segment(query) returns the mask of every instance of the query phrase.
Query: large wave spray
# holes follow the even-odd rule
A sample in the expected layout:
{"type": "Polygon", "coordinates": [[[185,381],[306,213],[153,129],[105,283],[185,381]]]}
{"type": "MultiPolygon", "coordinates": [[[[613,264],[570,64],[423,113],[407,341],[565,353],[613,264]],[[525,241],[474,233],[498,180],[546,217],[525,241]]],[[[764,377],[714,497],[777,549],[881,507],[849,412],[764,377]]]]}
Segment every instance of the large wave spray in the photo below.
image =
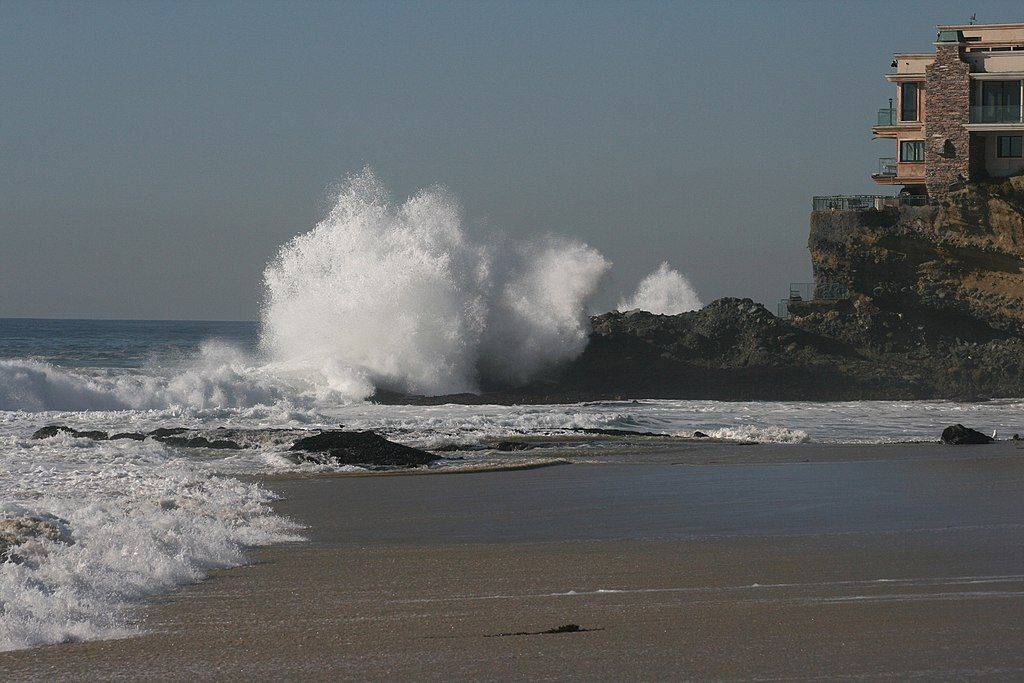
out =
{"type": "Polygon", "coordinates": [[[610,265],[598,252],[580,242],[553,237],[527,245],[508,247],[476,244],[465,235],[459,203],[443,188],[426,189],[397,205],[375,175],[368,169],[342,183],[330,214],[313,229],[285,244],[264,273],[266,296],[262,315],[261,346],[281,371],[314,376],[335,391],[352,398],[365,398],[376,388],[430,394],[473,391],[484,381],[524,382],[549,364],[572,358],[584,349],[589,328],[585,307],[610,265]]]}
{"type": "Polygon", "coordinates": [[[655,314],[672,315],[699,309],[702,304],[696,292],[687,278],[676,270],[670,268],[668,262],[662,262],[657,269],[642,280],[632,298],[620,301],[618,309],[622,311],[641,309],[655,314]]]}

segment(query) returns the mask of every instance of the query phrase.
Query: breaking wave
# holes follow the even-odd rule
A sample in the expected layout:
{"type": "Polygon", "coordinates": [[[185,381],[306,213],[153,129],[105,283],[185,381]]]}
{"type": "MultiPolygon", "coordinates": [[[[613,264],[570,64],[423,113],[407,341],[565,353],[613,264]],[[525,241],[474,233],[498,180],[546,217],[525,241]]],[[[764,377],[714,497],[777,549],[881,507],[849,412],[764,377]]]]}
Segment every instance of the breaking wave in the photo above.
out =
{"type": "Polygon", "coordinates": [[[621,300],[617,310],[624,311],[639,309],[655,314],[673,315],[699,309],[702,305],[700,299],[688,279],[676,270],[672,269],[667,262],[662,262],[657,269],[642,280],[632,298],[621,300]]]}
{"type": "Polygon", "coordinates": [[[297,539],[295,523],[273,514],[268,504],[274,496],[257,485],[212,475],[157,443],[80,443],[60,437],[39,442],[5,434],[1,438],[3,471],[0,477],[6,500],[0,504],[0,652],[43,644],[122,636],[136,631],[134,606],[142,599],[203,578],[209,570],[245,564],[247,547],[297,539]]]}
{"type": "Polygon", "coordinates": [[[278,368],[310,376],[352,398],[366,398],[375,388],[433,394],[474,391],[484,382],[526,382],[550,364],[575,357],[584,349],[589,331],[586,306],[610,265],[597,251],[578,241],[553,236],[522,245],[478,244],[465,235],[459,203],[443,188],[426,189],[398,205],[371,170],[367,169],[343,182],[329,215],[310,232],[295,237],[283,247],[263,275],[266,295],[262,316],[261,347],[278,368]]]}
{"type": "Polygon", "coordinates": [[[201,344],[198,353],[186,362],[170,367],[148,367],[140,372],[110,369],[69,369],[33,360],[0,360],[0,410],[43,411],[72,411],[143,410],[182,406],[200,409],[218,407],[247,407],[257,405],[272,405],[287,397],[298,397],[312,388],[286,376],[275,373],[272,368],[260,364],[248,354],[224,343],[208,341],[201,344]]]}
{"type": "Polygon", "coordinates": [[[713,438],[743,441],[751,441],[761,443],[807,443],[811,441],[809,435],[803,430],[774,425],[763,426],[748,424],[732,427],[726,427],[709,430],[705,433],[713,438]]]}

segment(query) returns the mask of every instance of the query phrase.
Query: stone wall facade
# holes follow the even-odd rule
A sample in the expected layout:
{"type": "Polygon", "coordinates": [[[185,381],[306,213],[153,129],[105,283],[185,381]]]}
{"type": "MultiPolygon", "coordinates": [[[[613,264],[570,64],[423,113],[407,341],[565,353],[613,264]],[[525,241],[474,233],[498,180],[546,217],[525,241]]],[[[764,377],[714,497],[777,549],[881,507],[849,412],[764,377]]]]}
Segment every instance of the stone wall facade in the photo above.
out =
{"type": "Polygon", "coordinates": [[[971,163],[972,152],[977,150],[977,142],[972,150],[971,135],[963,126],[969,122],[970,89],[969,66],[964,59],[964,43],[936,44],[936,56],[934,62],[926,67],[927,110],[924,125],[925,138],[926,184],[929,195],[936,198],[941,197],[953,189],[970,180],[976,165],[971,163]]]}

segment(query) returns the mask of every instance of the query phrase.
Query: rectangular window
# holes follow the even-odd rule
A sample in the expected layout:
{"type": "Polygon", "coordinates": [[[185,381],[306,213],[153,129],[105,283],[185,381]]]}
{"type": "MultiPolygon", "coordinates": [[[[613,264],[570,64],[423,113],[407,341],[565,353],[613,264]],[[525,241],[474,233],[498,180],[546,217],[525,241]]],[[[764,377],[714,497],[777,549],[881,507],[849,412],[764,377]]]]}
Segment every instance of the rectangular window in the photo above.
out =
{"type": "Polygon", "coordinates": [[[918,121],[918,83],[908,82],[901,85],[900,106],[900,121],[918,121]]]}
{"type": "Polygon", "coordinates": [[[1024,153],[1024,136],[997,136],[997,158],[1021,158],[1024,153]]]}
{"type": "Polygon", "coordinates": [[[924,162],[924,141],[918,141],[909,140],[900,142],[900,162],[924,162]]]}
{"type": "Polygon", "coordinates": [[[981,81],[979,90],[980,108],[972,118],[974,122],[991,123],[1019,122],[1021,118],[1021,80],[1013,81],[981,81]]]}

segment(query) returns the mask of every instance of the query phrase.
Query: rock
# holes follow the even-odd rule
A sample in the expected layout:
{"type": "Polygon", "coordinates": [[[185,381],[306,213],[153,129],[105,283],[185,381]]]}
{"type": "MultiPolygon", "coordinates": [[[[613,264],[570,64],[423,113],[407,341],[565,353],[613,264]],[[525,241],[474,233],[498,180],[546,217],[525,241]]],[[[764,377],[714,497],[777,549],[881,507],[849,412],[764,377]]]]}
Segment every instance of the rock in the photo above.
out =
{"type": "Polygon", "coordinates": [[[608,428],[575,428],[571,431],[588,434],[619,436],[667,436],[669,435],[650,432],[643,432],[631,430],[608,428]]]}
{"type": "Polygon", "coordinates": [[[70,427],[58,425],[51,425],[42,428],[33,433],[32,438],[37,439],[51,438],[62,432],[76,438],[88,438],[96,440],[105,440],[109,438],[107,432],[96,430],[80,431],[70,427]]]}
{"type": "Polygon", "coordinates": [[[994,439],[982,433],[959,424],[947,427],[943,431],[941,437],[942,443],[952,445],[962,445],[985,444],[993,443],[994,439]]]}
{"type": "Polygon", "coordinates": [[[494,450],[505,452],[519,451],[528,450],[536,447],[532,444],[514,441],[499,441],[493,445],[494,450]]]}
{"type": "Polygon", "coordinates": [[[363,465],[387,467],[412,467],[426,465],[438,458],[434,455],[419,449],[390,441],[371,431],[326,430],[316,435],[298,439],[289,449],[298,461],[310,461],[320,463],[363,465]]]}
{"type": "Polygon", "coordinates": [[[700,431],[695,431],[693,434],[693,438],[711,438],[706,434],[700,431]]]}
{"type": "Polygon", "coordinates": [[[121,433],[117,433],[111,436],[110,435],[110,440],[115,440],[126,439],[140,441],[144,440],[146,437],[146,435],[141,433],[135,432],[123,432],[121,433]]]}
{"type": "Polygon", "coordinates": [[[153,439],[170,446],[194,448],[227,449],[240,449],[244,447],[232,440],[224,439],[217,439],[211,440],[201,436],[186,437],[178,436],[157,436],[153,439]]]}
{"type": "Polygon", "coordinates": [[[158,428],[151,431],[149,435],[155,438],[173,436],[183,434],[189,431],[187,428],[181,427],[177,427],[173,428],[158,428]]]}
{"type": "Polygon", "coordinates": [[[32,438],[37,439],[51,438],[61,432],[73,432],[77,431],[67,427],[54,425],[50,425],[39,429],[33,433],[32,438]]]}

